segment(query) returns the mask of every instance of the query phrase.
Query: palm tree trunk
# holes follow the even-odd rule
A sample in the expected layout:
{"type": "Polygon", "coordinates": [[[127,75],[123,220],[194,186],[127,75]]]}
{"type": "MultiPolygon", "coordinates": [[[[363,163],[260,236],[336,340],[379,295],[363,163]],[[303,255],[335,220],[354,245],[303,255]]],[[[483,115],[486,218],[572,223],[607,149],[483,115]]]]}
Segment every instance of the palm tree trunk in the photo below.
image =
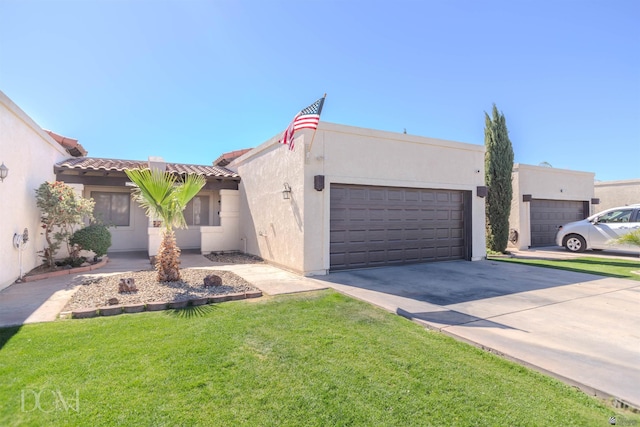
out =
{"type": "Polygon", "coordinates": [[[175,235],[173,230],[167,229],[163,232],[163,237],[157,254],[155,267],[158,274],[158,282],[174,282],[180,280],[180,250],[176,243],[175,235]]]}

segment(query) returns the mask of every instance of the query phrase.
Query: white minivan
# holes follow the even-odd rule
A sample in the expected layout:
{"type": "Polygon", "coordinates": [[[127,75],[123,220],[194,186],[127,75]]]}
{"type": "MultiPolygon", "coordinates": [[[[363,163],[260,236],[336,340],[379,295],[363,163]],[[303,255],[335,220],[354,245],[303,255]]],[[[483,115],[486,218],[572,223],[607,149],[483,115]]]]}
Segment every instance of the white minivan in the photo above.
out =
{"type": "Polygon", "coordinates": [[[616,250],[640,252],[640,248],[636,246],[616,244],[613,240],[623,235],[640,229],[640,204],[626,206],[609,209],[591,216],[583,220],[569,223],[559,227],[556,237],[556,243],[572,252],[582,252],[587,249],[602,250],[616,250]]]}

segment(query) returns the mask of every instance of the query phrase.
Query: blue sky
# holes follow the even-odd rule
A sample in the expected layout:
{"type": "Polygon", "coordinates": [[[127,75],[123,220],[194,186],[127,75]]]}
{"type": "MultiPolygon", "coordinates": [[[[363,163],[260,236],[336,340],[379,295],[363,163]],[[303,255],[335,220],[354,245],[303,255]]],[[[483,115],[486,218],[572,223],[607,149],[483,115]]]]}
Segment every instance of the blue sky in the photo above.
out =
{"type": "Polygon", "coordinates": [[[0,0],[0,89],[41,126],[79,140],[92,156],[144,160],[152,154],[173,162],[209,164],[223,152],[256,146],[285,129],[294,114],[327,93],[322,120],[343,124],[479,144],[484,144],[484,111],[490,112],[494,102],[505,115],[517,162],[536,165],[544,161],[557,168],[595,172],[598,180],[640,179],[640,1],[632,0],[485,0],[340,0],[298,0],[68,1],[0,0]]]}

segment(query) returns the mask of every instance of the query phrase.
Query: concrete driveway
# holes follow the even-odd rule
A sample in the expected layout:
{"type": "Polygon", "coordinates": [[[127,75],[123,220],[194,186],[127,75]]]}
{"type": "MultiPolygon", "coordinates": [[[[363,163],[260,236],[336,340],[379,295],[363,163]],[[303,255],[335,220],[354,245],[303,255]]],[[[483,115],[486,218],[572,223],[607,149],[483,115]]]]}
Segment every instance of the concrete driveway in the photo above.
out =
{"type": "Polygon", "coordinates": [[[640,282],[487,260],[478,262],[456,261],[333,273],[319,280],[346,294],[374,304],[465,341],[546,373],[578,387],[589,394],[615,398],[624,404],[640,408],[640,282]]]}

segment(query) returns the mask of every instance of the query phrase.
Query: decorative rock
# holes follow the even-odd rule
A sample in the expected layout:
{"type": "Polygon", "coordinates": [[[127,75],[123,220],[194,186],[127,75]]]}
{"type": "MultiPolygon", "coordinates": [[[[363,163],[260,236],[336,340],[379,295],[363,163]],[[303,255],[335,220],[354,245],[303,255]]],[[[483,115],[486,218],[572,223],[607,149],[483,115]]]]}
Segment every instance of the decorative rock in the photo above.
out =
{"type": "Polygon", "coordinates": [[[143,312],[145,309],[145,304],[135,304],[131,305],[127,305],[123,307],[125,313],[136,313],[143,312]]]}
{"type": "Polygon", "coordinates": [[[146,304],[147,311],[158,311],[165,310],[167,307],[168,303],[164,302],[152,302],[146,304]]]}
{"type": "Polygon", "coordinates": [[[205,297],[201,298],[195,298],[190,300],[192,306],[199,306],[204,305],[208,303],[209,298],[205,297]]]}
{"type": "MultiPolygon", "coordinates": [[[[119,301],[116,305],[123,306],[152,303],[161,303],[166,304],[156,309],[166,309],[169,301],[186,300],[206,298],[233,293],[243,293],[258,290],[241,277],[229,271],[221,270],[210,270],[191,268],[181,269],[181,280],[170,284],[158,282],[156,271],[152,270],[129,272],[125,274],[109,275],[97,278],[87,278],[83,283],[87,286],[80,286],[63,310],[79,310],[94,307],[102,307],[112,305],[107,302],[114,297],[119,301]],[[119,285],[122,279],[134,278],[137,292],[130,292],[118,293],[119,285]],[[223,285],[206,288],[203,287],[204,277],[213,274],[222,278],[223,285]]],[[[214,299],[215,303],[225,301],[229,299],[226,296],[214,299]]]]}
{"type": "Polygon", "coordinates": [[[186,300],[182,301],[174,301],[169,303],[169,308],[174,309],[179,309],[187,307],[189,300],[186,300]]]}
{"type": "Polygon", "coordinates": [[[249,291],[245,293],[246,298],[257,298],[262,296],[262,291],[258,290],[254,291],[249,291]]]}
{"type": "Polygon", "coordinates": [[[221,286],[222,284],[222,278],[219,276],[212,274],[208,274],[204,279],[204,287],[206,288],[210,287],[221,286]]]}
{"type": "Polygon", "coordinates": [[[91,309],[84,309],[76,310],[72,311],[72,317],[76,319],[81,319],[97,317],[98,313],[97,309],[93,308],[91,309]]]}
{"type": "Polygon", "coordinates": [[[100,315],[105,316],[109,316],[118,315],[122,313],[122,306],[111,306],[107,307],[101,307],[99,308],[100,312],[100,315]]]}
{"type": "Polygon", "coordinates": [[[107,301],[107,305],[115,305],[119,304],[119,300],[116,298],[111,298],[107,301]]]}
{"type": "Polygon", "coordinates": [[[121,293],[137,292],[138,290],[135,284],[135,279],[133,278],[122,278],[124,279],[120,279],[120,282],[118,288],[118,292],[121,293]]]}

